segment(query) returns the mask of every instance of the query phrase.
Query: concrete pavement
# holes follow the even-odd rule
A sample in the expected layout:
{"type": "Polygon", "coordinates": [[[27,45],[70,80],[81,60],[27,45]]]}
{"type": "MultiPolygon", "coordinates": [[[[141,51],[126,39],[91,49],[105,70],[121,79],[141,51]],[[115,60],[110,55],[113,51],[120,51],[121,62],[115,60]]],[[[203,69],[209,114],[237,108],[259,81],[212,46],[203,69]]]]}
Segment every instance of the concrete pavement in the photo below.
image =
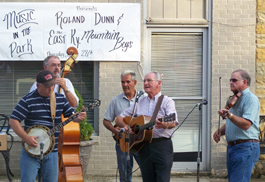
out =
{"type": "MultiPolygon", "coordinates": [[[[86,177],[85,181],[83,182],[119,182],[119,179],[116,179],[116,177],[112,177],[98,176],[95,176],[91,177],[86,177]]],[[[197,182],[197,176],[182,176],[184,177],[171,176],[171,182],[197,182]]],[[[202,182],[228,182],[228,180],[223,178],[213,178],[205,176],[201,176],[203,177],[199,177],[199,181],[202,182]]],[[[7,177],[5,176],[0,176],[0,182],[9,182],[7,177]]],[[[263,179],[256,179],[252,178],[250,182],[263,182],[265,181],[264,177],[263,179]]],[[[136,177],[134,176],[132,181],[135,182],[142,182],[142,181],[141,177],[136,177]]],[[[19,178],[17,177],[13,177],[12,180],[14,182],[21,182],[19,178]]]]}

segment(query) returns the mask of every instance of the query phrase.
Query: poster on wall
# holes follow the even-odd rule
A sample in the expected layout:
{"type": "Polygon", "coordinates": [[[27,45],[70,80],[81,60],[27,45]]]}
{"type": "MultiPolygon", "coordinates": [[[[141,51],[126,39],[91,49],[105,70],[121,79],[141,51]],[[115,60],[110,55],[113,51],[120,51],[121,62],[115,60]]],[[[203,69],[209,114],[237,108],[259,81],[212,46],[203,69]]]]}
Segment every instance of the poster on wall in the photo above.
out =
{"type": "Polygon", "coordinates": [[[55,55],[64,60],[69,57],[65,51],[70,47],[75,47],[78,51],[78,61],[86,60],[91,61],[140,61],[140,47],[141,25],[140,21],[141,17],[140,7],[140,3],[1,3],[0,10],[0,38],[1,42],[0,47],[0,60],[8,61],[21,60],[29,61],[41,60],[50,55],[55,55]]]}

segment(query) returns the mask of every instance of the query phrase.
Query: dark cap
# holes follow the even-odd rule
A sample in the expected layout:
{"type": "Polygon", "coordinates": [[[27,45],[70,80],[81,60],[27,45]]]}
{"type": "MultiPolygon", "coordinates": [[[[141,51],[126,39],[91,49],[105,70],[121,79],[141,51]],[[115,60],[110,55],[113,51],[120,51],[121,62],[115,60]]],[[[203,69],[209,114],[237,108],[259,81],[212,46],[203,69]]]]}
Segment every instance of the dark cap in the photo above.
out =
{"type": "Polygon", "coordinates": [[[49,87],[55,85],[56,81],[54,80],[51,72],[46,70],[42,71],[41,71],[37,74],[36,79],[36,81],[37,83],[41,83],[45,85],[47,87],[49,87]]]}

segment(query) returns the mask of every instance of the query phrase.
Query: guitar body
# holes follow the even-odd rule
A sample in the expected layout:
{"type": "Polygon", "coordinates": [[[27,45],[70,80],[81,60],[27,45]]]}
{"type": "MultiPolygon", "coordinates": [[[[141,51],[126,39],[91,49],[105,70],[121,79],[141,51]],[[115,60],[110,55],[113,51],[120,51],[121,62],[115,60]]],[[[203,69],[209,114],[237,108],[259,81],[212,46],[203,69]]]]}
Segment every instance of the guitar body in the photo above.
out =
{"type": "MultiPolygon", "coordinates": [[[[122,133],[122,135],[120,139],[119,140],[120,147],[123,152],[128,152],[126,151],[130,150],[130,152],[135,153],[139,152],[142,147],[147,143],[151,143],[153,136],[153,129],[152,129],[155,124],[156,121],[150,121],[151,117],[141,115],[141,116],[132,119],[132,122],[130,116],[126,116],[123,120],[127,125],[130,125],[130,127],[134,133],[130,135],[129,143],[127,140],[126,142],[126,140],[128,134],[122,133]]],[[[164,122],[173,121],[175,120],[177,114],[173,113],[167,116],[166,117],[157,119],[161,122],[164,121],[164,122]]],[[[117,138],[117,135],[112,138],[117,138]]]]}
{"type": "MultiPolygon", "coordinates": [[[[58,152],[59,156],[58,160],[59,164],[59,172],[58,181],[61,182],[83,182],[82,166],[80,162],[79,152],[80,138],[80,128],[79,123],[71,122],[70,123],[62,128],[58,139],[58,152]]],[[[64,120],[62,116],[62,121],[66,120],[65,119],[64,120]]]]}
{"type": "MultiPolygon", "coordinates": [[[[131,128],[134,132],[134,134],[130,135],[130,141],[129,143],[127,142],[126,141],[127,134],[123,133],[121,139],[119,139],[119,141],[120,147],[123,152],[127,152],[128,150],[128,149],[133,153],[137,153],[146,143],[150,143],[152,141],[153,133],[153,129],[139,131],[135,131],[138,126],[141,126],[150,121],[151,117],[140,115],[142,116],[136,117],[138,118],[133,118],[130,125],[131,128]],[[129,144],[129,148],[128,145],[128,143],[129,144]]],[[[126,116],[124,119],[124,122],[128,125],[129,125],[131,118],[130,116],[126,116]]]]}

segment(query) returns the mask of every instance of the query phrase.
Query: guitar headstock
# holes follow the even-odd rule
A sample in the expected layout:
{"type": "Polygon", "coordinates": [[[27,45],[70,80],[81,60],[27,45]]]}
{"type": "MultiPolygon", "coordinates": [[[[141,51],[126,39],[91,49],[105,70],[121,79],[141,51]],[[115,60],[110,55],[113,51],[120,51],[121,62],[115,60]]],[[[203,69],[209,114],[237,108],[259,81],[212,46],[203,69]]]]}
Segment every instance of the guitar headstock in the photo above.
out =
{"type": "Polygon", "coordinates": [[[92,108],[96,107],[100,106],[101,102],[101,101],[96,99],[94,102],[89,104],[87,108],[90,109],[94,109],[92,108]]]}
{"type": "Polygon", "coordinates": [[[164,120],[165,122],[170,121],[174,121],[176,118],[176,114],[174,113],[173,113],[169,114],[169,115],[164,117],[164,120]]]}

